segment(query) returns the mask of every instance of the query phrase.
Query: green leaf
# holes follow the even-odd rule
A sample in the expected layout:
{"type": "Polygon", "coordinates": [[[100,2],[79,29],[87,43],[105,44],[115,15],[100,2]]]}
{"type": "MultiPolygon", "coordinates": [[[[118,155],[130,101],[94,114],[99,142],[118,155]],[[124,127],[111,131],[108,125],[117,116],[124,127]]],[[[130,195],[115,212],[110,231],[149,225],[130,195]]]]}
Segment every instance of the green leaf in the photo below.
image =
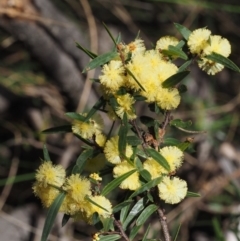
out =
{"type": "Polygon", "coordinates": [[[170,45],[169,44],[168,50],[162,50],[162,52],[164,55],[178,57],[183,59],[186,60],[188,59],[188,56],[180,49],[174,46],[170,45]]]}
{"type": "Polygon", "coordinates": [[[114,43],[115,47],[117,44],[117,43],[114,38],[110,31],[104,22],[103,21],[103,25],[105,29],[114,43]]]}
{"type": "Polygon", "coordinates": [[[113,241],[121,239],[121,236],[117,234],[110,234],[112,235],[98,236],[100,237],[99,241],[113,241]]]}
{"type": "Polygon", "coordinates": [[[168,171],[170,171],[170,167],[168,162],[167,161],[159,152],[154,149],[149,149],[151,148],[147,149],[146,148],[147,153],[157,162],[168,171]]]}
{"type": "Polygon", "coordinates": [[[48,211],[45,223],[43,229],[41,240],[42,241],[47,241],[47,238],[49,234],[54,223],[55,219],[62,204],[66,195],[66,193],[65,192],[61,192],[53,202],[48,211]]]}
{"type": "Polygon", "coordinates": [[[142,144],[142,140],[141,140],[136,136],[127,136],[126,138],[127,144],[133,146],[137,146],[142,144]]]}
{"type": "Polygon", "coordinates": [[[127,200],[117,205],[113,208],[113,213],[115,213],[119,211],[124,207],[128,206],[129,205],[130,206],[133,201],[134,200],[127,200]]]}
{"type": "Polygon", "coordinates": [[[69,112],[64,114],[70,118],[83,122],[85,122],[85,119],[86,117],[77,113],[73,112],[69,112]]]}
{"type": "Polygon", "coordinates": [[[125,68],[127,72],[136,82],[143,91],[145,91],[144,87],[143,87],[134,75],[128,68],[125,68]]]}
{"type": "Polygon", "coordinates": [[[147,230],[146,230],[143,238],[142,241],[146,241],[147,239],[148,234],[150,230],[151,225],[149,223],[147,230]]]}
{"type": "Polygon", "coordinates": [[[181,224],[179,224],[177,231],[174,238],[174,241],[177,241],[177,239],[181,226],[181,224]]]}
{"type": "Polygon", "coordinates": [[[118,149],[120,156],[120,157],[124,157],[126,155],[126,151],[127,139],[126,139],[128,131],[128,124],[127,117],[126,113],[124,113],[122,125],[121,126],[118,133],[119,137],[118,145],[118,149]]]}
{"type": "Polygon", "coordinates": [[[145,203],[145,199],[143,198],[141,198],[133,207],[129,213],[127,217],[123,223],[122,224],[123,229],[125,230],[130,222],[144,209],[145,203]]]}
{"type": "Polygon", "coordinates": [[[139,173],[144,179],[145,180],[148,182],[151,180],[151,175],[147,170],[143,169],[144,170],[140,170],[139,173]]]}
{"type": "Polygon", "coordinates": [[[129,237],[129,239],[130,241],[133,240],[141,228],[143,226],[134,226],[131,230],[129,237]]]}
{"type": "Polygon", "coordinates": [[[185,41],[182,40],[180,41],[179,42],[175,47],[179,49],[180,49],[185,45],[185,41]]]}
{"type": "Polygon", "coordinates": [[[201,195],[200,194],[188,191],[186,197],[201,197],[201,195]]]}
{"type": "Polygon", "coordinates": [[[118,56],[117,52],[115,51],[111,52],[110,52],[100,55],[94,59],[84,68],[83,73],[84,73],[90,70],[98,67],[103,65],[107,63],[113,59],[118,56]]]}
{"type": "Polygon", "coordinates": [[[71,217],[70,215],[64,214],[62,221],[62,227],[64,227],[67,223],[71,217]]]}
{"type": "Polygon", "coordinates": [[[221,227],[220,222],[215,216],[212,220],[212,222],[215,234],[218,241],[225,241],[226,239],[225,240],[224,235],[221,227]]]}
{"type": "Polygon", "coordinates": [[[186,142],[179,143],[176,147],[178,147],[181,151],[185,151],[192,143],[188,141],[184,141],[186,142]]]}
{"type": "Polygon", "coordinates": [[[237,72],[240,72],[240,70],[238,66],[229,59],[219,54],[213,52],[213,53],[207,56],[204,57],[206,58],[213,61],[221,64],[228,68],[233,70],[237,72]]]}
{"type": "Polygon", "coordinates": [[[122,208],[120,214],[120,222],[123,223],[126,218],[131,205],[131,203],[129,203],[129,204],[122,208]]]}
{"type": "Polygon", "coordinates": [[[180,67],[179,66],[178,73],[181,72],[185,71],[190,64],[192,63],[192,59],[191,59],[187,61],[180,67]]]}
{"type": "Polygon", "coordinates": [[[45,161],[51,161],[48,150],[47,149],[46,144],[44,144],[43,149],[44,162],[45,161]]]}
{"type": "Polygon", "coordinates": [[[137,94],[132,96],[135,97],[133,98],[137,101],[143,101],[147,100],[147,98],[137,94]]]}
{"type": "Polygon", "coordinates": [[[142,193],[149,190],[157,185],[161,182],[163,177],[161,176],[159,177],[154,179],[143,185],[132,194],[129,198],[133,198],[133,197],[137,196],[142,193]]]}
{"type": "Polygon", "coordinates": [[[76,47],[83,51],[85,53],[92,59],[96,58],[98,56],[95,54],[89,50],[88,50],[82,46],[77,42],[74,43],[76,43],[76,47]]]}
{"type": "Polygon", "coordinates": [[[74,169],[73,170],[74,172],[72,173],[76,173],[76,170],[79,175],[83,170],[88,159],[93,157],[97,155],[99,153],[97,152],[93,149],[87,149],[89,150],[85,150],[81,153],[76,161],[77,169],[74,169]]]}
{"type": "Polygon", "coordinates": [[[85,122],[86,122],[100,109],[106,102],[103,97],[100,97],[100,98],[91,109],[88,113],[86,117],[85,118],[85,122]]]}
{"type": "Polygon", "coordinates": [[[170,121],[170,125],[173,126],[179,127],[182,128],[188,128],[192,125],[192,121],[191,120],[185,121],[180,120],[182,119],[173,119],[175,120],[170,121]]]}
{"type": "Polygon", "coordinates": [[[140,156],[144,158],[147,158],[148,157],[146,153],[142,150],[138,148],[136,150],[136,155],[140,156]]]}
{"type": "Polygon", "coordinates": [[[110,217],[106,218],[102,218],[101,220],[103,225],[103,231],[108,232],[110,230],[114,230],[113,219],[110,217]]]}
{"type": "Polygon", "coordinates": [[[150,127],[154,126],[155,119],[151,117],[147,116],[140,116],[140,119],[141,123],[148,127],[150,127]]]}
{"type": "Polygon", "coordinates": [[[179,72],[171,76],[162,83],[162,87],[164,88],[168,88],[176,86],[179,82],[183,80],[190,72],[191,71],[181,71],[183,72],[179,72]]]}
{"type": "Polygon", "coordinates": [[[187,41],[189,37],[189,36],[191,33],[191,31],[187,28],[182,25],[178,24],[179,23],[174,23],[174,24],[177,29],[187,41]]]}
{"type": "Polygon", "coordinates": [[[47,129],[42,131],[43,134],[58,133],[65,133],[72,132],[72,126],[70,125],[62,125],[64,126],[60,126],[47,129]]]}
{"type": "Polygon", "coordinates": [[[136,169],[134,169],[120,176],[109,183],[104,187],[101,193],[101,195],[105,196],[110,192],[120,185],[122,182],[123,181],[130,176],[135,172],[136,172],[136,169]]]}
{"type": "Polygon", "coordinates": [[[137,219],[136,221],[136,225],[139,226],[143,225],[146,221],[158,208],[155,204],[150,204],[152,205],[147,206],[140,215],[137,219]]]}
{"type": "Polygon", "coordinates": [[[167,146],[176,146],[181,143],[181,141],[177,139],[173,138],[165,138],[164,141],[164,145],[167,146]]]}

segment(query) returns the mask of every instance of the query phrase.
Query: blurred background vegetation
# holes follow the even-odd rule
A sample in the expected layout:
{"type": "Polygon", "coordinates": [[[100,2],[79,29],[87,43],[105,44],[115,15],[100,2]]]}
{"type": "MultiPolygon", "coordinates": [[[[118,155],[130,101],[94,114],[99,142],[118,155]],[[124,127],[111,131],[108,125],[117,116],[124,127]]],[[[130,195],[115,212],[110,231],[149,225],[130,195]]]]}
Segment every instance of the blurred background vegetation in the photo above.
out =
{"type": "MultiPolygon", "coordinates": [[[[96,77],[99,72],[90,72],[86,75],[80,73],[89,60],[76,46],[75,41],[101,55],[113,45],[103,26],[103,21],[114,34],[121,33],[123,41],[127,43],[133,40],[139,31],[149,49],[161,36],[171,35],[181,38],[173,23],[179,23],[192,30],[206,26],[216,35],[220,35],[228,39],[233,47],[230,59],[240,66],[240,4],[238,0],[216,0],[212,1],[176,0],[162,1],[94,0],[90,1],[84,0],[0,0],[0,161],[0,182],[1,186],[0,207],[0,226],[1,240],[39,240],[45,213],[39,201],[32,194],[31,186],[34,181],[34,172],[41,162],[43,143],[46,143],[53,162],[60,163],[66,167],[75,160],[81,150],[81,143],[71,134],[42,135],[41,130],[70,122],[63,114],[68,111],[81,111],[89,109],[98,98],[98,90],[94,84],[92,91],[90,78],[96,77]]],[[[193,121],[192,130],[207,131],[203,134],[192,134],[169,128],[166,135],[184,140],[189,137],[193,138],[193,147],[194,151],[185,155],[185,163],[178,174],[188,181],[189,190],[200,193],[201,198],[188,198],[178,205],[166,206],[166,213],[173,235],[180,222],[181,226],[178,240],[240,240],[240,148],[239,107],[240,99],[239,74],[227,69],[214,76],[208,76],[193,65],[190,74],[184,81],[188,88],[177,111],[173,114],[175,118],[193,121]]],[[[70,223],[63,228],[60,228],[60,217],[49,240],[87,240],[83,234],[83,230],[90,236],[95,229],[80,223],[70,223]]],[[[159,233],[157,222],[154,218],[152,222],[159,233]]],[[[143,113],[147,110],[143,107],[143,113]]]]}

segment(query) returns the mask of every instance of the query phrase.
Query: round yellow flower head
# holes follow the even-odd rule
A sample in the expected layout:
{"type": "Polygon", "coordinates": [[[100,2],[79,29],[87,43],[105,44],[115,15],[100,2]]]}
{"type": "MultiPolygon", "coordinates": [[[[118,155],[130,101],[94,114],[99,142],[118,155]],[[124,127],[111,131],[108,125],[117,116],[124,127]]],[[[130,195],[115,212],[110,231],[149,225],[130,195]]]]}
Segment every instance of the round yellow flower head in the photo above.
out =
{"type": "Polygon", "coordinates": [[[121,61],[116,60],[112,60],[107,64],[104,65],[102,71],[102,75],[99,76],[100,83],[106,87],[107,89],[113,93],[114,93],[124,84],[125,80],[125,74],[124,76],[125,70],[121,61]]]}
{"type": "Polygon", "coordinates": [[[156,161],[152,158],[148,158],[148,160],[147,158],[143,164],[144,169],[145,169],[151,174],[151,178],[154,179],[162,175],[162,174],[166,174],[169,172],[156,161]]]}
{"type": "Polygon", "coordinates": [[[95,233],[92,237],[92,241],[96,241],[100,240],[99,235],[101,234],[99,233],[95,233]]]}
{"type": "Polygon", "coordinates": [[[172,36],[166,36],[162,37],[157,41],[156,46],[156,50],[168,50],[169,45],[176,46],[178,44],[179,40],[176,38],[172,36]]]}
{"type": "Polygon", "coordinates": [[[139,53],[142,54],[146,51],[146,46],[145,48],[144,41],[141,39],[136,39],[136,40],[132,42],[127,45],[127,48],[132,55],[133,56],[139,53]]]}
{"type": "Polygon", "coordinates": [[[170,172],[173,172],[182,165],[183,159],[184,156],[182,151],[178,148],[175,146],[167,146],[160,149],[160,154],[165,158],[168,163],[170,167],[170,172]]]}
{"type": "MultiPolygon", "coordinates": [[[[85,122],[78,120],[74,120],[72,125],[72,129],[73,133],[74,133],[82,137],[82,138],[89,139],[93,137],[93,135],[95,135],[102,132],[103,126],[103,120],[101,116],[96,114],[94,119],[90,118],[89,121],[85,122]]],[[[82,116],[86,116],[87,114],[88,113],[83,113],[82,116]]]]}
{"type": "Polygon", "coordinates": [[[105,166],[106,162],[106,158],[104,154],[102,153],[99,154],[93,158],[92,159],[88,159],[84,168],[84,170],[85,170],[92,173],[93,172],[97,172],[99,171],[105,166]]]}
{"type": "Polygon", "coordinates": [[[133,105],[135,102],[134,98],[128,93],[124,95],[117,96],[117,101],[119,105],[116,110],[116,113],[122,120],[125,112],[127,114],[127,118],[131,120],[136,118],[136,115],[134,110],[133,105]]]}
{"type": "Polygon", "coordinates": [[[211,31],[205,28],[201,28],[193,31],[190,35],[187,43],[192,54],[196,54],[200,55],[205,47],[209,44],[208,43],[211,33],[211,31]]]}
{"type": "Polygon", "coordinates": [[[108,199],[103,196],[99,196],[101,195],[97,196],[90,196],[90,198],[91,200],[99,205],[104,208],[104,209],[101,208],[89,202],[89,208],[86,209],[87,216],[90,217],[96,212],[98,213],[100,217],[105,218],[110,217],[110,216],[112,213],[112,205],[108,199]],[[104,210],[105,208],[107,210],[104,210]]]}
{"type": "Polygon", "coordinates": [[[162,109],[167,110],[172,110],[177,108],[180,102],[181,97],[180,96],[178,90],[175,88],[170,88],[172,89],[166,88],[160,88],[158,92],[156,98],[157,105],[162,109]]]}
{"type": "Polygon", "coordinates": [[[64,168],[60,165],[53,165],[52,162],[48,161],[44,161],[39,167],[36,174],[36,179],[40,186],[41,185],[45,187],[46,187],[49,185],[53,185],[59,187],[61,187],[63,184],[65,180],[66,173],[64,168]]]}
{"type": "Polygon", "coordinates": [[[180,179],[176,177],[171,178],[167,176],[164,176],[162,182],[158,185],[159,193],[159,197],[167,203],[171,204],[175,204],[178,203],[186,196],[187,192],[187,185],[185,181],[180,179]]]}
{"type": "MultiPolygon", "coordinates": [[[[119,137],[117,136],[113,136],[115,137],[110,138],[106,143],[104,150],[105,155],[107,159],[110,163],[115,164],[121,163],[121,159],[119,155],[118,147],[118,143],[119,137]]],[[[127,145],[126,148],[126,153],[125,153],[127,157],[131,157],[131,156],[133,153],[131,146],[127,145]]]]}
{"type": "MultiPolygon", "coordinates": [[[[135,172],[127,178],[121,183],[119,187],[123,189],[135,190],[141,186],[141,184],[139,178],[139,173],[137,172],[135,172]]],[[[134,169],[135,169],[135,167],[127,162],[128,161],[124,161],[121,163],[116,165],[113,170],[114,178],[116,178],[134,169]]]]}
{"type": "Polygon", "coordinates": [[[95,136],[95,140],[97,144],[101,147],[105,147],[104,146],[106,142],[106,138],[107,139],[105,135],[101,133],[99,133],[95,136]]]}
{"type": "Polygon", "coordinates": [[[50,207],[53,202],[58,195],[59,194],[59,190],[51,186],[45,186],[41,185],[38,181],[34,183],[32,188],[35,195],[40,198],[43,205],[43,206],[47,208],[50,207]]]}
{"type": "MultiPolygon", "coordinates": [[[[213,35],[215,36],[210,36],[210,40],[208,44],[204,49],[203,52],[204,56],[212,54],[214,52],[218,54],[225,56],[223,57],[227,57],[230,55],[231,51],[231,47],[227,39],[220,37],[222,36],[213,35]]],[[[202,58],[198,63],[199,67],[209,74],[210,75],[214,75],[222,70],[224,67],[222,64],[215,62],[205,58],[202,58]]]]}
{"type": "Polygon", "coordinates": [[[71,176],[67,178],[66,182],[63,188],[72,199],[77,202],[83,202],[86,195],[91,195],[91,189],[90,191],[91,186],[90,182],[88,179],[81,177],[77,174],[72,174],[71,176]]]}

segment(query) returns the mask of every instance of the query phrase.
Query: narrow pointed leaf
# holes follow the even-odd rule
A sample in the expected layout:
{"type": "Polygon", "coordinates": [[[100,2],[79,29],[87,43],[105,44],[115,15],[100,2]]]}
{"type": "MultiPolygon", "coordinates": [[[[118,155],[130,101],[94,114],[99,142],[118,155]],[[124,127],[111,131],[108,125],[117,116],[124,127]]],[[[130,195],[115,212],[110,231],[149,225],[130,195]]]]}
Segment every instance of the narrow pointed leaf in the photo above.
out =
{"type": "Polygon", "coordinates": [[[104,210],[105,211],[109,212],[110,211],[106,209],[97,203],[93,201],[90,197],[86,196],[88,197],[85,197],[85,200],[89,201],[89,202],[98,207],[104,210]]]}
{"type": "Polygon", "coordinates": [[[44,225],[42,234],[41,241],[47,241],[47,238],[49,234],[54,223],[56,217],[61,206],[66,195],[67,194],[63,192],[59,194],[50,207],[47,214],[46,220],[44,225]]]}
{"type": "Polygon", "coordinates": [[[64,114],[70,118],[84,122],[85,120],[85,116],[79,114],[74,112],[69,112],[64,114]]]}
{"type": "Polygon", "coordinates": [[[171,121],[170,124],[172,126],[174,126],[184,128],[188,128],[192,125],[192,121],[191,120],[185,121],[180,120],[182,119],[175,119],[171,121]]]}
{"type": "Polygon", "coordinates": [[[233,70],[237,72],[240,72],[240,70],[238,66],[229,59],[221,55],[216,53],[213,53],[210,55],[204,57],[206,58],[213,61],[221,64],[228,68],[233,70]]]}
{"type": "Polygon", "coordinates": [[[64,214],[62,221],[62,227],[64,227],[67,223],[71,217],[70,215],[64,214]]]}
{"type": "Polygon", "coordinates": [[[134,240],[134,239],[139,231],[142,227],[143,226],[134,226],[131,230],[129,237],[130,241],[134,240]]]}
{"type": "Polygon", "coordinates": [[[157,185],[161,182],[163,177],[161,176],[159,177],[154,179],[143,185],[132,194],[129,198],[133,198],[133,197],[137,196],[142,193],[149,190],[157,185]]]}
{"type": "Polygon", "coordinates": [[[144,180],[148,182],[151,180],[151,175],[147,170],[143,169],[144,170],[139,171],[140,176],[143,177],[144,180]]]}
{"type": "Polygon", "coordinates": [[[180,49],[185,45],[185,41],[182,40],[180,41],[179,42],[175,47],[179,49],[180,49]]]}
{"type": "Polygon", "coordinates": [[[188,56],[180,49],[174,46],[170,45],[168,48],[168,50],[162,50],[162,53],[165,55],[172,56],[176,56],[185,60],[189,59],[188,58],[188,56]]]}
{"type": "Polygon", "coordinates": [[[48,150],[47,149],[46,144],[44,144],[43,149],[44,162],[45,161],[51,161],[48,150]]]}
{"type": "Polygon", "coordinates": [[[134,169],[120,176],[109,183],[103,188],[101,195],[105,196],[110,192],[119,186],[123,180],[124,180],[130,176],[135,172],[136,172],[136,169],[134,169]]]}
{"type": "Polygon", "coordinates": [[[142,144],[142,140],[141,140],[136,136],[127,136],[126,138],[127,144],[133,146],[137,146],[142,144]]]}
{"type": "Polygon", "coordinates": [[[42,131],[43,134],[60,133],[65,133],[72,132],[72,126],[70,125],[62,125],[64,126],[53,127],[42,131]]]}
{"type": "Polygon", "coordinates": [[[145,199],[143,198],[141,198],[133,207],[125,220],[122,225],[123,229],[125,230],[130,222],[144,209],[145,203],[145,199]]]}
{"type": "Polygon", "coordinates": [[[200,194],[188,191],[186,197],[201,197],[201,195],[200,194]]]}
{"type": "Polygon", "coordinates": [[[132,205],[130,204],[134,201],[132,200],[127,200],[117,205],[113,208],[113,213],[115,213],[119,211],[124,207],[129,206],[127,205],[132,205]]]}
{"type": "Polygon", "coordinates": [[[103,231],[108,232],[110,230],[114,230],[113,219],[114,218],[109,217],[107,218],[101,219],[103,226],[103,231]]]}
{"type": "Polygon", "coordinates": [[[163,167],[168,171],[170,171],[170,167],[169,164],[165,158],[158,152],[154,149],[150,149],[150,148],[146,150],[149,155],[163,167]]]}
{"type": "Polygon", "coordinates": [[[78,48],[88,55],[91,59],[93,59],[97,57],[97,55],[92,52],[88,50],[82,46],[77,42],[76,43],[76,47],[78,48]]]}
{"type": "Polygon", "coordinates": [[[177,29],[187,41],[189,37],[189,36],[191,33],[191,31],[187,28],[182,25],[178,24],[179,23],[174,23],[174,24],[177,29]]]}
{"type": "Polygon", "coordinates": [[[112,34],[104,22],[103,21],[103,25],[105,29],[114,43],[115,47],[117,44],[117,43],[114,38],[112,34]]]}
{"type": "Polygon", "coordinates": [[[158,208],[155,204],[150,204],[152,205],[147,206],[139,216],[136,221],[136,225],[139,226],[143,225],[146,221],[158,208]]]}
{"type": "Polygon", "coordinates": [[[164,145],[167,146],[176,146],[181,143],[181,141],[177,139],[173,138],[165,138],[164,141],[164,145]]]}
{"type": "Polygon", "coordinates": [[[117,234],[110,234],[112,235],[100,236],[100,237],[99,241],[113,241],[121,239],[121,236],[117,234]]]}
{"type": "Polygon", "coordinates": [[[120,222],[123,223],[124,222],[126,218],[128,213],[131,206],[131,203],[129,203],[129,204],[122,208],[120,214],[120,222]]]}
{"type": "Polygon", "coordinates": [[[183,72],[179,72],[173,75],[167,79],[162,83],[162,87],[165,88],[175,87],[178,83],[184,79],[190,72],[191,71],[181,71],[183,72]]]}
{"type": "Polygon", "coordinates": [[[185,71],[190,64],[191,66],[192,60],[192,59],[187,61],[181,66],[180,67],[178,70],[178,73],[181,72],[185,71]]]}
{"type": "Polygon", "coordinates": [[[147,239],[148,234],[150,230],[151,225],[149,223],[149,225],[146,231],[145,232],[144,236],[142,240],[142,241],[146,241],[147,239]]]}
{"type": "Polygon", "coordinates": [[[100,55],[92,60],[84,69],[83,72],[84,73],[90,70],[98,67],[103,65],[107,63],[111,60],[118,56],[117,52],[115,51],[111,52],[110,52],[100,55]]]}
{"type": "Polygon", "coordinates": [[[181,226],[181,224],[179,224],[178,228],[173,241],[177,241],[177,239],[181,226]]]}
{"type": "Polygon", "coordinates": [[[99,99],[88,113],[86,117],[85,118],[85,122],[87,121],[100,109],[106,102],[103,97],[99,97],[101,98],[99,99]]]}
{"type": "Polygon", "coordinates": [[[176,147],[177,147],[182,151],[184,152],[192,143],[188,141],[184,141],[186,142],[183,142],[177,145],[176,147]]]}
{"type": "Polygon", "coordinates": [[[125,156],[126,154],[127,136],[128,130],[128,126],[127,117],[126,113],[124,113],[123,120],[123,122],[120,128],[118,133],[119,137],[118,145],[118,149],[120,156],[125,156]]]}

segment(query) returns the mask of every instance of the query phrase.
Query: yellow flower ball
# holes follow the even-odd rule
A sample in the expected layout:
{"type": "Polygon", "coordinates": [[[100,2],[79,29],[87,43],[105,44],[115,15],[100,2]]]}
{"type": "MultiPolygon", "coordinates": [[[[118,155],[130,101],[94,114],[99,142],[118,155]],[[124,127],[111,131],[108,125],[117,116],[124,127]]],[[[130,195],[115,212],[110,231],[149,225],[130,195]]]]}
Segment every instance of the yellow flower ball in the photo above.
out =
{"type": "Polygon", "coordinates": [[[39,167],[36,173],[36,179],[40,186],[41,185],[47,188],[47,185],[53,185],[59,187],[61,187],[63,184],[65,180],[66,173],[64,168],[60,165],[53,165],[52,162],[48,161],[44,161],[39,167]]]}
{"type": "Polygon", "coordinates": [[[145,169],[151,174],[151,178],[154,179],[164,174],[166,174],[169,172],[156,161],[152,158],[148,158],[143,164],[144,169],[145,169]]]}
{"type": "MultiPolygon", "coordinates": [[[[139,173],[137,172],[135,172],[127,178],[121,183],[119,187],[123,189],[135,190],[141,186],[141,184],[139,178],[139,173]]],[[[128,161],[124,161],[121,163],[116,165],[113,170],[114,178],[116,178],[134,169],[135,169],[135,167],[127,162],[128,161]]]]}
{"type": "Polygon", "coordinates": [[[205,47],[209,44],[208,43],[211,33],[211,31],[205,28],[201,28],[193,31],[190,35],[187,43],[192,54],[196,54],[200,55],[205,47]]]}
{"type": "Polygon", "coordinates": [[[187,192],[187,183],[183,180],[180,179],[176,177],[171,178],[167,176],[164,176],[162,182],[158,185],[159,193],[159,197],[167,203],[171,204],[175,204],[178,203],[186,196],[187,192]]]}
{"type": "Polygon", "coordinates": [[[172,36],[166,36],[162,37],[157,41],[156,46],[156,50],[168,50],[169,45],[176,46],[178,44],[179,40],[176,38],[172,36]]]}

